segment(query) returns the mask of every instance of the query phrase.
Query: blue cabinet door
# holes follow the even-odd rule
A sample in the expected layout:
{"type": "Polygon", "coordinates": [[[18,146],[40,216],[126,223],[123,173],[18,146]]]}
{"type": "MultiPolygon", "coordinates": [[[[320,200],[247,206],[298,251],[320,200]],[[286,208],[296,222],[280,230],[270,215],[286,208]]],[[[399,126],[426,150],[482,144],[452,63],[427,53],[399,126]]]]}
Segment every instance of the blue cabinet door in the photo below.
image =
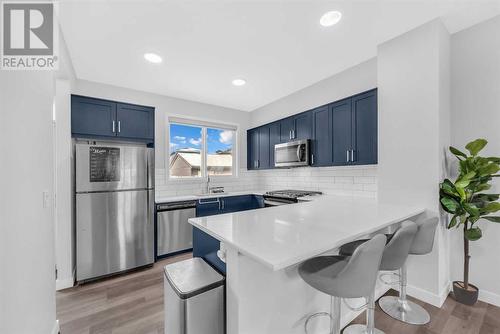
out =
{"type": "Polygon", "coordinates": [[[256,209],[265,207],[264,206],[263,196],[253,195],[242,195],[236,196],[224,197],[220,198],[221,202],[222,213],[227,213],[243,211],[256,209]]]}
{"type": "Polygon", "coordinates": [[[313,133],[311,143],[311,166],[327,166],[332,164],[332,135],[331,137],[332,129],[332,120],[331,109],[327,106],[323,106],[312,111],[313,133]]]}
{"type": "Polygon", "coordinates": [[[280,142],[283,143],[287,142],[292,140],[292,132],[295,128],[295,121],[293,117],[289,117],[280,121],[280,142]]]}
{"type": "Polygon", "coordinates": [[[352,145],[352,123],[351,102],[351,98],[330,104],[332,123],[332,161],[333,165],[346,165],[350,164],[350,152],[352,145]]]}
{"type": "Polygon", "coordinates": [[[294,126],[292,134],[292,140],[308,139],[312,139],[312,112],[306,112],[298,115],[294,117],[294,126]]]}
{"type": "MultiPolygon", "coordinates": [[[[216,254],[220,247],[220,242],[208,234],[193,226],[193,256],[203,258],[204,260],[222,273],[225,273],[225,264],[218,258],[216,254]]],[[[220,199],[216,198],[211,198],[204,200],[199,200],[196,205],[196,216],[199,217],[221,214],[222,211],[220,199]]]]}
{"type": "Polygon", "coordinates": [[[116,113],[116,103],[109,101],[73,95],[71,96],[71,125],[72,133],[75,137],[79,135],[86,136],[103,136],[114,137],[116,134],[117,125],[115,121],[116,113]]]}
{"type": "Polygon", "coordinates": [[[248,131],[247,132],[247,169],[251,170],[256,169],[258,168],[259,150],[259,130],[257,127],[256,129],[252,129],[248,131]]]}
{"type": "Polygon", "coordinates": [[[377,164],[377,90],[373,90],[359,95],[352,98],[352,113],[353,131],[352,135],[353,149],[353,155],[352,164],[362,165],[367,164],[377,164]]]}
{"type": "Polygon", "coordinates": [[[270,168],[270,126],[264,126],[259,128],[258,132],[259,142],[259,155],[257,165],[257,169],[265,169],[270,168]]]}
{"type": "Polygon", "coordinates": [[[276,123],[271,123],[269,126],[269,131],[270,143],[269,147],[270,153],[270,161],[269,165],[270,169],[275,167],[274,148],[275,145],[280,143],[280,123],[278,122],[274,122],[276,123]]]}
{"type": "Polygon", "coordinates": [[[145,139],[154,140],[154,109],[155,108],[122,103],[117,103],[117,114],[116,118],[117,124],[117,134],[119,137],[136,139],[145,139]]]}

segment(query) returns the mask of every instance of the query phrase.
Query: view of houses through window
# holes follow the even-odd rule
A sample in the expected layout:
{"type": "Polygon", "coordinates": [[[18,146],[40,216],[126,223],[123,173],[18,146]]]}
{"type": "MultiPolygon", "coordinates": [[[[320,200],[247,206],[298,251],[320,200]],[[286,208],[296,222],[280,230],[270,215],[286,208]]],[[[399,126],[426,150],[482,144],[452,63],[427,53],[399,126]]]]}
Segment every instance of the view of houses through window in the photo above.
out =
{"type": "Polygon", "coordinates": [[[203,177],[209,175],[233,175],[233,142],[235,135],[235,131],[233,130],[182,124],[170,123],[169,150],[169,174],[171,178],[196,177],[203,177]]]}

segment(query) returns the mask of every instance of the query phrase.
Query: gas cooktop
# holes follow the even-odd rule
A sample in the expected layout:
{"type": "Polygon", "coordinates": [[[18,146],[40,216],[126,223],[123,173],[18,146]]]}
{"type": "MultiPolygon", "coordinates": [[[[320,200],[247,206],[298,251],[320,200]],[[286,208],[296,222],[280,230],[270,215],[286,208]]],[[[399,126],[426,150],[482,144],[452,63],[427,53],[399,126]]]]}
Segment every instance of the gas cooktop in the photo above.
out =
{"type": "Polygon", "coordinates": [[[302,197],[316,195],[321,195],[322,193],[323,192],[316,191],[296,190],[278,190],[276,191],[270,191],[266,192],[266,195],[276,197],[295,199],[302,197]]]}

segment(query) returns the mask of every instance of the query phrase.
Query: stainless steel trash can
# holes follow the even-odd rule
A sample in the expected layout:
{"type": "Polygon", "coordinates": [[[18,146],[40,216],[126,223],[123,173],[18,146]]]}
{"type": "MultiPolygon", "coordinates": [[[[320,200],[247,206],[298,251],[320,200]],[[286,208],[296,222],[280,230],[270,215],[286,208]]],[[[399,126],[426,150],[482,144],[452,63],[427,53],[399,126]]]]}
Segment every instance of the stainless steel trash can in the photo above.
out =
{"type": "Polygon", "coordinates": [[[224,318],[224,290],[225,278],[208,265],[202,258],[194,258],[167,265],[164,269],[164,294],[165,316],[165,334],[223,334],[225,329],[224,318]]]}

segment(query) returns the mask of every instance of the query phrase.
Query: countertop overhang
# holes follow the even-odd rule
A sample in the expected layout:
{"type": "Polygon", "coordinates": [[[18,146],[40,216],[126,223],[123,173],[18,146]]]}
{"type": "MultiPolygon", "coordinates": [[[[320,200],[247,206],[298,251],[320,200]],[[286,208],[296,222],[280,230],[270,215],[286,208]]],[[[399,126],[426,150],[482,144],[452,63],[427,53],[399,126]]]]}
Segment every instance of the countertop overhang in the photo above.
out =
{"type": "Polygon", "coordinates": [[[371,234],[424,212],[424,207],[381,202],[373,198],[323,195],[307,202],[219,215],[189,219],[190,223],[213,237],[236,249],[241,253],[257,261],[274,270],[280,270],[339,247],[345,243],[355,240],[366,235],[371,234]]]}

